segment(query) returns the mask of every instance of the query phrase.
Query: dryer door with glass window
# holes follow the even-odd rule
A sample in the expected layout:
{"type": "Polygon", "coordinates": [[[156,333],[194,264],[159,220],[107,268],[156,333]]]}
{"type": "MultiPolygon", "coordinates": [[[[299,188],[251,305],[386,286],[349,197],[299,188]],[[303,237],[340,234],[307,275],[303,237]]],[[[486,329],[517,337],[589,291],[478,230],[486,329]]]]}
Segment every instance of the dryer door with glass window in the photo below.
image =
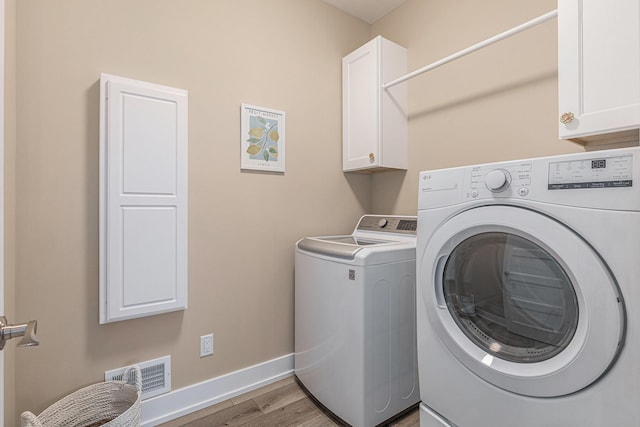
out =
{"type": "Polygon", "coordinates": [[[566,226],[542,214],[524,208],[503,206],[485,206],[462,212],[450,219],[435,231],[422,254],[420,277],[423,299],[430,322],[449,351],[467,368],[483,379],[505,390],[528,396],[546,397],[566,395],[584,388],[600,377],[615,359],[624,336],[624,313],[622,299],[617,286],[607,267],[591,246],[566,226]]]}

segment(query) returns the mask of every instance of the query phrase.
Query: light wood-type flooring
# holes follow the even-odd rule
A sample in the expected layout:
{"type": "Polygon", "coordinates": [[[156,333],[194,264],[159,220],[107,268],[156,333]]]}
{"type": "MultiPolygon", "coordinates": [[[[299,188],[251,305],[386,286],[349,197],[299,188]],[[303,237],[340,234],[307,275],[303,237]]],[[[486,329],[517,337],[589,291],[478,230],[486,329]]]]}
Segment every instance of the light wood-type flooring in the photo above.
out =
{"type": "MultiPolygon", "coordinates": [[[[291,427],[295,426],[314,427],[321,427],[342,426],[313,401],[298,384],[294,377],[289,377],[275,383],[217,404],[210,407],[164,424],[159,427],[209,427],[222,426],[265,427],[276,426],[291,427]]],[[[391,422],[388,426],[399,427],[419,427],[419,414],[418,409],[414,409],[402,417],[391,422]]]]}

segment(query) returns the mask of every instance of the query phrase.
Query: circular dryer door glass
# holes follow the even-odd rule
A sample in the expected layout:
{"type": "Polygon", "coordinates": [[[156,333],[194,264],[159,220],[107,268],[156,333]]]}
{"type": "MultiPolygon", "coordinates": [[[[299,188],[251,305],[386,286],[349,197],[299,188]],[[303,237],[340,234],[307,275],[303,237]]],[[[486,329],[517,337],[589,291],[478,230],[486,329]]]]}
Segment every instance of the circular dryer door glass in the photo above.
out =
{"type": "Polygon", "coordinates": [[[446,263],[443,274],[443,290],[447,307],[456,323],[469,339],[489,354],[512,362],[529,363],[544,361],[557,355],[570,343],[578,324],[578,304],[575,291],[568,276],[558,262],[544,249],[523,237],[503,232],[484,232],[464,240],[455,247],[446,263]]]}

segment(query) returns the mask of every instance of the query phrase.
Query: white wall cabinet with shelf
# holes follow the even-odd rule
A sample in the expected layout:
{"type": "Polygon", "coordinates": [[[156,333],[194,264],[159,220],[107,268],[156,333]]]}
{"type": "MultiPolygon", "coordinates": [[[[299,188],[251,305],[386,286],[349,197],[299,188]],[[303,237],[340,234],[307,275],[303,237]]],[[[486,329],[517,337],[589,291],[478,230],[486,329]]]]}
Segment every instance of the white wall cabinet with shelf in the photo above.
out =
{"type": "Polygon", "coordinates": [[[100,324],[185,309],[187,303],[187,91],[106,74],[102,74],[100,84],[100,295],[100,324]]]}
{"type": "Polygon", "coordinates": [[[637,142],[640,125],[640,2],[636,0],[558,0],[558,57],[559,111],[560,115],[559,134],[562,139],[572,139],[585,145],[617,142],[626,143],[637,142]]]}
{"type": "Polygon", "coordinates": [[[391,169],[407,169],[407,127],[407,90],[406,83],[399,84],[388,89],[382,89],[383,84],[405,74],[407,67],[407,52],[405,48],[379,36],[343,58],[342,64],[343,82],[343,171],[374,172],[391,169]]]}

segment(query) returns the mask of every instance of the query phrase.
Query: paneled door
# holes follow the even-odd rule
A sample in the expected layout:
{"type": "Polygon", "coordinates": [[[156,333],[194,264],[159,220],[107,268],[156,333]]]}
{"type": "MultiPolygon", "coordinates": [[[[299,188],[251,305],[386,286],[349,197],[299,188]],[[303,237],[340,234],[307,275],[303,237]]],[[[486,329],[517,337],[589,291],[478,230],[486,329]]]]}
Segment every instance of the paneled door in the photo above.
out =
{"type": "MultiPolygon", "coordinates": [[[[4,181],[3,177],[4,173],[4,99],[4,43],[5,15],[4,17],[5,4],[4,0],[0,0],[0,244],[0,274],[0,315],[4,314],[4,245],[4,181]]],[[[5,387],[4,380],[4,356],[1,350],[0,352],[0,424],[4,424],[4,391],[5,387]]]]}
{"type": "MultiPolygon", "coordinates": [[[[32,321],[22,324],[14,324],[4,317],[5,311],[4,284],[4,136],[5,114],[4,101],[5,91],[4,83],[5,51],[4,47],[5,37],[5,0],[0,0],[0,244],[0,365],[0,425],[4,425],[5,413],[5,390],[8,386],[5,382],[4,371],[5,367],[3,350],[8,341],[13,338],[22,338],[11,345],[29,346],[38,345],[38,341],[36,337],[37,321],[32,321]]],[[[14,392],[11,389],[8,394],[14,392]]]]}

